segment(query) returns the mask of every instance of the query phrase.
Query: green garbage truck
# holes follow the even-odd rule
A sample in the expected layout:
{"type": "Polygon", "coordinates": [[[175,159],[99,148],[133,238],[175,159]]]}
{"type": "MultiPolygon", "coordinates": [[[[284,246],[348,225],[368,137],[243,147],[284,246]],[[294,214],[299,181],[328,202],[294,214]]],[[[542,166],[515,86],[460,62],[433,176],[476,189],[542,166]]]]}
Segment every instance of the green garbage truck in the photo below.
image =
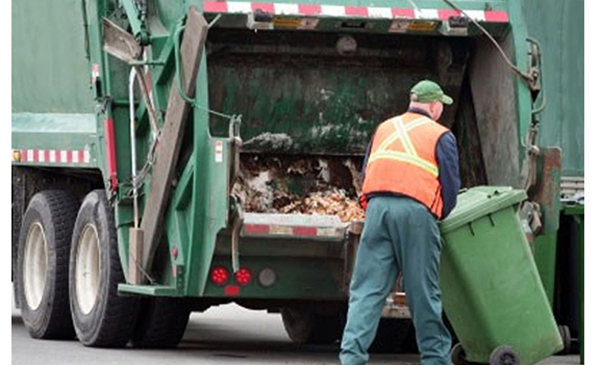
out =
{"type": "MultiPolygon", "coordinates": [[[[47,339],[78,339],[83,345],[97,347],[174,347],[182,337],[191,312],[230,302],[249,308],[279,312],[291,340],[303,343],[331,343],[340,337],[347,304],[348,288],[363,217],[356,208],[363,154],[377,123],[406,110],[408,88],[420,79],[435,79],[456,102],[446,110],[442,122],[455,133],[459,146],[463,187],[490,185],[520,187],[528,192],[522,215],[532,243],[557,229],[561,169],[561,149],[537,145],[544,97],[540,47],[528,36],[520,1],[494,0],[331,0],[302,2],[283,0],[276,2],[173,0],[21,0],[12,4],[12,275],[16,300],[31,337],[47,339]]],[[[381,329],[404,327],[411,316],[404,305],[400,281],[384,310],[381,329]]],[[[377,340],[397,344],[392,335],[377,340]]]]}

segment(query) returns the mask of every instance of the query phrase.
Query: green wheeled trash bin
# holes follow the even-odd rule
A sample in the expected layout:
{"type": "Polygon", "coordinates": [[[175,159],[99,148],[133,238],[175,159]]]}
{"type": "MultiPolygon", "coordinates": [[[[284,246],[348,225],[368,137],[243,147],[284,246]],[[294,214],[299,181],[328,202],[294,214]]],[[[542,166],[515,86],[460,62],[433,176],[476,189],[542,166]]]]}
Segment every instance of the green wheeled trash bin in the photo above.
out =
{"type": "Polygon", "coordinates": [[[464,365],[472,363],[481,363],[493,365],[532,365],[563,349],[563,343],[540,277],[518,213],[520,203],[526,199],[526,192],[508,187],[481,186],[469,189],[459,194],[457,206],[450,216],[439,224],[444,244],[441,260],[440,275],[443,307],[459,342],[452,350],[453,365],[464,365]]]}
{"type": "Polygon", "coordinates": [[[570,250],[577,252],[577,257],[574,264],[578,273],[570,273],[566,275],[571,279],[571,275],[577,279],[575,283],[571,280],[567,280],[567,284],[574,284],[575,294],[575,300],[576,306],[574,319],[578,321],[577,337],[580,359],[580,364],[584,364],[584,260],[584,248],[585,240],[584,225],[585,205],[583,200],[566,202],[564,208],[564,215],[570,218],[566,228],[570,230],[570,250]],[[574,245],[577,247],[572,247],[574,245]]]}

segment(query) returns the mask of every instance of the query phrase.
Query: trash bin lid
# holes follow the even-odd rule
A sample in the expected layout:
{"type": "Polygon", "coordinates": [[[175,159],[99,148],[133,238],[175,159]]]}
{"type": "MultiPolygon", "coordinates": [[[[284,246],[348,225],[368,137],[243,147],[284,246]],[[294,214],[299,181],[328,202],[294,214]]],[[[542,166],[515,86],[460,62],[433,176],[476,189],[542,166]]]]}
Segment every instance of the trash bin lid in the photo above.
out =
{"type": "Polygon", "coordinates": [[[456,207],[447,218],[439,223],[440,229],[442,233],[446,233],[472,222],[483,216],[496,212],[513,205],[518,204],[527,198],[525,191],[504,186],[478,186],[466,190],[459,193],[456,207]]]}
{"type": "Polygon", "coordinates": [[[570,215],[579,216],[583,216],[584,214],[584,204],[582,203],[576,203],[574,204],[570,204],[564,205],[564,210],[565,214],[570,215]]]}

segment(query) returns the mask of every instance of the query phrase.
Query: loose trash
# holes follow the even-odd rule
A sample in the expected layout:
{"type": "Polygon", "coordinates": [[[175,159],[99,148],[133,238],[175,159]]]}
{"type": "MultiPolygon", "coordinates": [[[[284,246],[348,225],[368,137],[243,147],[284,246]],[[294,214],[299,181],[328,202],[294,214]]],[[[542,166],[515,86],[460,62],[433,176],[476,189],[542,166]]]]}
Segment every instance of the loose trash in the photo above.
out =
{"type": "Polygon", "coordinates": [[[233,193],[243,201],[245,211],[259,213],[271,213],[325,215],[336,215],[344,222],[355,220],[364,220],[364,212],[358,203],[360,183],[360,161],[352,158],[322,158],[290,157],[255,155],[241,155],[240,176],[234,185],[233,193]]]}

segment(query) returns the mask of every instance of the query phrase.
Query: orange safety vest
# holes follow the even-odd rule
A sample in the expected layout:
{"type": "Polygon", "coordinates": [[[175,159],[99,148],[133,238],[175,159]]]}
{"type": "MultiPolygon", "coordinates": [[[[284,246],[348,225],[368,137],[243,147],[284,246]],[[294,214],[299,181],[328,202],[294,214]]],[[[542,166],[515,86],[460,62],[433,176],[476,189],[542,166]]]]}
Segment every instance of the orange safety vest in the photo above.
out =
{"type": "Polygon", "coordinates": [[[437,143],[442,134],[448,131],[448,129],[429,118],[415,113],[409,112],[385,121],[378,128],[374,136],[366,169],[361,200],[366,201],[365,196],[371,193],[382,192],[396,193],[408,196],[424,204],[438,220],[442,216],[443,201],[441,197],[441,186],[438,178],[439,174],[435,152],[437,143]]]}

